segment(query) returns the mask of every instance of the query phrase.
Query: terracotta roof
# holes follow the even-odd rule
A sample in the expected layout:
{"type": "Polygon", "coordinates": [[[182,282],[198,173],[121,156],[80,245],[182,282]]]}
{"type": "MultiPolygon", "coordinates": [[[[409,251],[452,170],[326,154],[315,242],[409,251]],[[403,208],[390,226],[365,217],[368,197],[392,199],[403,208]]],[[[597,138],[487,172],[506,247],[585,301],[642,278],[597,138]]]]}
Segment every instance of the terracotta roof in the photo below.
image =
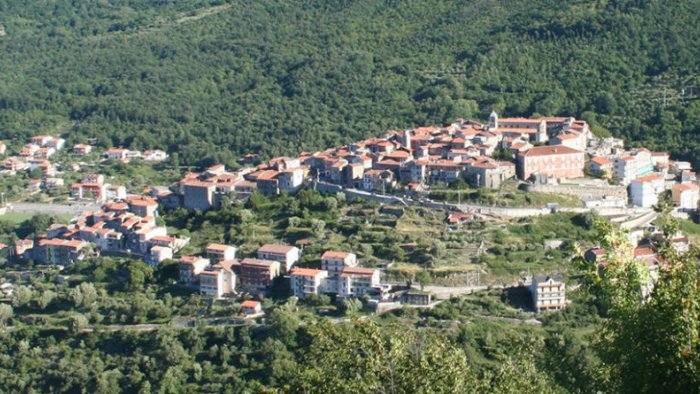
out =
{"type": "Polygon", "coordinates": [[[649,175],[637,178],[631,181],[631,182],[638,183],[644,183],[662,179],[658,175],[654,174],[650,174],[652,175],[649,175]]]}
{"type": "Polygon", "coordinates": [[[130,198],[129,200],[128,198],[128,203],[133,206],[157,206],[158,204],[156,200],[155,199],[147,198],[130,198]]]}
{"type": "Polygon", "coordinates": [[[183,256],[179,258],[179,263],[189,264],[191,265],[203,260],[203,258],[198,256],[183,256]]]}
{"type": "Polygon", "coordinates": [[[593,157],[591,160],[591,162],[602,166],[603,165],[609,165],[613,163],[610,159],[603,157],[593,157]]]}
{"type": "Polygon", "coordinates": [[[691,190],[700,190],[699,186],[693,184],[689,184],[685,183],[686,184],[674,184],[673,189],[681,192],[691,190]]]}
{"type": "Polygon", "coordinates": [[[242,308],[255,308],[260,305],[260,303],[259,301],[247,300],[241,303],[241,305],[242,308]]]}
{"type": "Polygon", "coordinates": [[[222,261],[214,265],[217,267],[220,267],[225,270],[230,271],[232,271],[232,267],[236,266],[240,267],[240,263],[237,260],[233,259],[235,260],[228,260],[222,261]]]}
{"type": "Polygon", "coordinates": [[[170,236],[155,236],[151,238],[151,240],[161,242],[171,242],[175,241],[175,238],[170,236]]]}
{"type": "Polygon", "coordinates": [[[315,277],[324,271],[316,269],[304,268],[293,268],[290,275],[294,276],[315,277]]]}
{"type": "Polygon", "coordinates": [[[351,267],[345,267],[340,275],[342,277],[355,276],[353,275],[362,276],[369,276],[373,275],[376,270],[374,269],[369,268],[351,267]]]}
{"type": "Polygon", "coordinates": [[[225,251],[229,249],[234,247],[230,245],[221,244],[217,244],[213,243],[208,245],[207,244],[206,250],[225,251]]]}
{"type": "Polygon", "coordinates": [[[256,180],[269,180],[273,179],[279,175],[279,172],[274,170],[265,170],[267,171],[263,171],[259,174],[257,176],[256,180]]]}
{"type": "Polygon", "coordinates": [[[530,157],[563,154],[569,154],[582,153],[582,152],[566,146],[558,145],[549,145],[545,146],[534,147],[524,152],[518,153],[522,156],[530,157]]]}
{"type": "Polygon", "coordinates": [[[544,120],[540,119],[534,119],[518,117],[514,117],[510,118],[502,118],[498,120],[499,124],[499,128],[501,123],[506,123],[510,122],[538,124],[542,122],[544,120]]]}
{"type": "Polygon", "coordinates": [[[579,134],[569,133],[563,133],[565,134],[560,134],[554,137],[557,139],[562,140],[566,140],[578,138],[582,135],[579,134]]]}
{"type": "Polygon", "coordinates": [[[269,269],[272,265],[280,263],[276,261],[250,258],[245,258],[247,259],[244,259],[240,262],[241,266],[253,266],[267,268],[269,269]]]}
{"type": "Polygon", "coordinates": [[[649,247],[639,247],[635,248],[634,253],[635,257],[654,255],[656,253],[649,247]]]}
{"type": "Polygon", "coordinates": [[[296,247],[285,245],[271,244],[267,244],[260,247],[257,251],[258,253],[263,252],[261,253],[282,254],[287,254],[296,247]]]}
{"type": "Polygon", "coordinates": [[[329,251],[331,250],[324,252],[321,258],[324,259],[344,259],[348,257],[352,253],[336,251],[329,251]]]}

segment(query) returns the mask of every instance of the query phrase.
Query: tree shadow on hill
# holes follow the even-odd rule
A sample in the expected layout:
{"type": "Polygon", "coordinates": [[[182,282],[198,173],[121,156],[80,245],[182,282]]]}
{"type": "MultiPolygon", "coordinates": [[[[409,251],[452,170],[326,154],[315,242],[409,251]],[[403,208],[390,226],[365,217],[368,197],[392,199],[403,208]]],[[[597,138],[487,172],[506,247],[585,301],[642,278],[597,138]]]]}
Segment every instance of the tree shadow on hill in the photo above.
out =
{"type": "Polygon", "coordinates": [[[527,286],[518,286],[516,287],[505,288],[503,296],[503,301],[515,308],[519,308],[523,310],[533,310],[532,298],[527,286]]]}

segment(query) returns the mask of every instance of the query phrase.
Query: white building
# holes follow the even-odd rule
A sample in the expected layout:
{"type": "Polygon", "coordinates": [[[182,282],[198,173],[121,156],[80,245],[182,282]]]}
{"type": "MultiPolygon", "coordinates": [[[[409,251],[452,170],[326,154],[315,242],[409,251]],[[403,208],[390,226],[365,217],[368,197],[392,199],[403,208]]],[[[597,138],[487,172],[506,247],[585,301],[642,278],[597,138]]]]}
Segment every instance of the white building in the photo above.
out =
{"type": "Polygon", "coordinates": [[[179,259],[179,278],[181,283],[190,285],[198,283],[198,276],[204,269],[210,265],[210,261],[208,259],[200,257],[184,256],[179,259]]]}
{"type": "Polygon", "coordinates": [[[292,294],[297,297],[302,298],[310,294],[318,295],[324,293],[326,290],[326,283],[328,275],[328,272],[324,270],[311,269],[305,268],[294,268],[291,272],[290,276],[291,290],[292,294]]]}
{"type": "Polygon", "coordinates": [[[279,183],[279,190],[291,193],[297,192],[301,187],[303,183],[304,173],[304,168],[300,167],[295,167],[297,168],[292,168],[281,171],[278,177],[279,183]]]}
{"type": "Polygon", "coordinates": [[[664,182],[662,178],[657,175],[653,174],[631,180],[629,188],[630,203],[635,206],[642,207],[651,207],[658,203],[658,196],[664,189],[664,182]]]}
{"type": "Polygon", "coordinates": [[[300,257],[300,251],[297,247],[285,245],[266,244],[259,248],[257,252],[257,258],[259,259],[276,261],[280,262],[281,268],[283,272],[287,272],[291,269],[292,265],[298,261],[300,257]]]}
{"type": "Polygon", "coordinates": [[[581,151],[585,151],[586,147],[587,140],[585,134],[571,133],[561,133],[550,139],[550,145],[561,145],[566,146],[573,149],[581,151]]]}
{"type": "Polygon", "coordinates": [[[541,275],[543,276],[535,276],[529,289],[531,293],[534,307],[537,312],[544,310],[560,310],[566,307],[566,294],[565,296],[566,287],[563,278],[558,276],[541,275]]]}
{"type": "Polygon", "coordinates": [[[105,155],[105,158],[115,160],[122,160],[127,158],[129,153],[128,149],[115,148],[111,148],[106,151],[104,155],[105,155]]]}
{"type": "Polygon", "coordinates": [[[142,156],[144,161],[146,161],[157,162],[166,160],[168,158],[168,154],[161,150],[156,150],[148,150],[144,151],[142,156]]]}
{"type": "Polygon", "coordinates": [[[237,250],[235,246],[230,245],[216,244],[213,243],[206,246],[205,253],[206,257],[210,259],[213,264],[223,261],[231,260],[235,259],[236,250],[237,250]]]}
{"type": "Polygon", "coordinates": [[[339,293],[339,285],[337,278],[343,271],[346,267],[357,267],[357,262],[356,255],[352,253],[335,251],[326,251],[321,258],[321,268],[327,271],[331,280],[329,280],[327,291],[333,293],[339,293]]]}
{"type": "Polygon", "coordinates": [[[150,265],[156,266],[160,263],[167,259],[172,259],[173,255],[173,251],[172,248],[165,246],[160,246],[156,245],[156,246],[151,247],[147,256],[146,257],[146,262],[150,265]]]}
{"type": "Polygon", "coordinates": [[[682,211],[690,211],[698,209],[698,201],[700,198],[700,188],[698,185],[685,183],[687,184],[674,184],[672,191],[672,198],[674,205],[682,211]]]}
{"type": "Polygon", "coordinates": [[[355,267],[346,267],[337,279],[338,293],[339,296],[344,298],[353,297],[361,297],[368,293],[372,288],[379,287],[380,281],[380,274],[379,270],[375,269],[355,267]]]}
{"type": "Polygon", "coordinates": [[[623,185],[627,185],[634,179],[645,176],[653,172],[654,166],[652,161],[651,154],[648,150],[642,149],[635,152],[628,153],[614,159],[612,177],[623,185]]]}
{"type": "Polygon", "coordinates": [[[218,298],[220,298],[235,291],[236,281],[236,276],[231,266],[238,263],[231,261],[226,262],[222,262],[206,268],[199,273],[199,288],[201,294],[208,295],[218,298]]]}

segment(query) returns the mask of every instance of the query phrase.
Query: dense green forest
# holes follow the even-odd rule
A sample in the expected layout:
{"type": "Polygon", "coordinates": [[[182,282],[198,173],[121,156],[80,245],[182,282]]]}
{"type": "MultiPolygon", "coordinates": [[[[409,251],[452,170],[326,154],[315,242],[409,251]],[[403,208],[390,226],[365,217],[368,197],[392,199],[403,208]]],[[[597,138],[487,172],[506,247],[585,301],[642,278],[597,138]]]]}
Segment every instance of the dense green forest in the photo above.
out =
{"type": "Polygon", "coordinates": [[[673,155],[700,164],[700,101],[693,98],[700,93],[697,67],[700,48],[700,26],[697,22],[698,0],[626,0],[454,1],[442,0],[410,1],[335,0],[319,2],[262,0],[253,2],[196,0],[33,1],[0,0],[0,70],[0,138],[25,137],[33,133],[66,132],[71,142],[95,136],[102,146],[163,147],[178,154],[178,163],[201,164],[217,161],[232,164],[241,152],[253,151],[271,155],[323,148],[394,129],[448,121],[459,117],[484,119],[493,108],[503,115],[574,115],[588,120],[599,134],[609,131],[633,144],[670,150],[673,155]]]}

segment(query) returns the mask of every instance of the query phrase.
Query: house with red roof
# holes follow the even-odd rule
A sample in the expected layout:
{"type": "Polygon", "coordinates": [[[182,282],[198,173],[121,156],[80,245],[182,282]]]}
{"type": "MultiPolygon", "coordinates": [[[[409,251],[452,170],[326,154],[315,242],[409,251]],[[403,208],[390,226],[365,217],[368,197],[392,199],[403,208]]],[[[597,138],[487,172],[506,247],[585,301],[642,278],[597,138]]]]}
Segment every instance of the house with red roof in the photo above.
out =
{"type": "Polygon", "coordinates": [[[579,133],[566,132],[558,134],[550,139],[550,145],[559,145],[566,146],[573,149],[581,151],[585,151],[587,142],[586,135],[579,133]]]}
{"type": "Polygon", "coordinates": [[[251,300],[247,300],[243,302],[240,304],[244,314],[249,315],[255,315],[262,312],[262,305],[260,301],[251,300]]]}
{"type": "Polygon", "coordinates": [[[369,191],[382,191],[390,189],[396,183],[395,178],[394,172],[384,169],[372,169],[374,170],[365,171],[363,175],[363,189],[369,191]]]}
{"type": "Polygon", "coordinates": [[[583,152],[561,145],[548,145],[544,146],[534,147],[524,152],[519,152],[516,157],[517,161],[517,169],[518,177],[523,180],[528,180],[534,175],[555,179],[560,179],[580,177],[584,175],[584,168],[585,156],[583,152]]]}
{"type": "Polygon", "coordinates": [[[613,161],[608,158],[600,156],[592,157],[589,165],[591,174],[598,176],[602,178],[608,178],[612,175],[613,161]]]}
{"type": "Polygon", "coordinates": [[[632,180],[629,185],[629,193],[630,203],[635,206],[642,207],[651,207],[658,203],[658,195],[664,191],[664,180],[658,175],[653,174],[637,178],[632,180]]]}
{"type": "Polygon", "coordinates": [[[698,203],[700,199],[700,188],[698,185],[689,183],[682,183],[680,184],[674,184],[672,188],[672,199],[674,204],[679,210],[687,212],[690,211],[694,211],[698,209],[698,203]]]}
{"type": "Polygon", "coordinates": [[[84,250],[88,243],[81,240],[49,239],[42,239],[38,241],[33,249],[33,256],[36,261],[43,264],[66,265],[81,260],[85,257],[84,250]]]}
{"type": "Polygon", "coordinates": [[[178,260],[179,274],[180,282],[187,285],[198,285],[199,281],[198,276],[204,269],[210,265],[210,260],[199,256],[183,256],[178,260]]]}
{"type": "Polygon", "coordinates": [[[292,295],[293,295],[299,298],[304,298],[309,295],[319,295],[326,292],[326,286],[328,275],[328,271],[308,268],[292,268],[290,275],[290,284],[292,295]]]}
{"type": "Polygon", "coordinates": [[[232,245],[219,244],[215,243],[209,243],[205,249],[205,256],[214,264],[218,263],[222,261],[230,260],[234,260],[236,254],[237,248],[232,245]]]}
{"type": "Polygon", "coordinates": [[[238,283],[245,288],[259,290],[267,288],[272,285],[274,279],[280,275],[281,271],[279,261],[265,260],[261,259],[245,258],[240,263],[240,273],[238,283]]]}
{"type": "Polygon", "coordinates": [[[280,262],[282,272],[288,272],[291,268],[299,259],[301,254],[300,249],[294,246],[274,244],[266,244],[257,249],[257,258],[259,259],[276,261],[280,262]]]}
{"type": "Polygon", "coordinates": [[[342,298],[357,297],[361,297],[367,294],[374,289],[379,287],[380,283],[380,272],[378,269],[354,267],[347,267],[337,276],[337,282],[338,296],[342,298]]]}

